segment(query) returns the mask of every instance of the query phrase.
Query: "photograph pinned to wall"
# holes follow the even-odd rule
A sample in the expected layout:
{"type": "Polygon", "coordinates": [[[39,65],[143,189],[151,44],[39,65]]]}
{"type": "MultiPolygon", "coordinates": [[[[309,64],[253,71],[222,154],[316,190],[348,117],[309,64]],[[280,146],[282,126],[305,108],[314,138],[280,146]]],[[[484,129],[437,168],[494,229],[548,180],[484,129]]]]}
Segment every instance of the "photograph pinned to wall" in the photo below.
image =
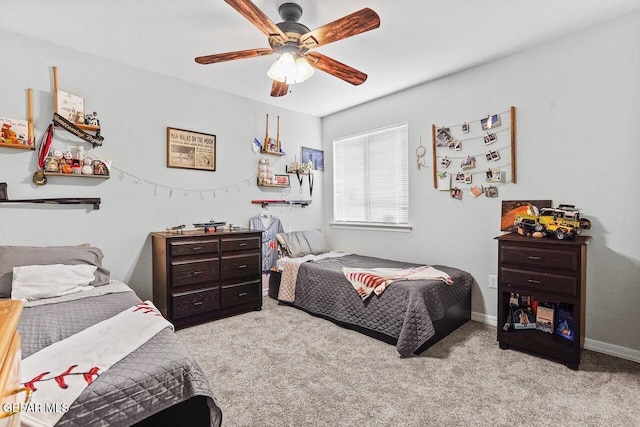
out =
{"type": "Polygon", "coordinates": [[[482,186],[478,187],[479,186],[472,186],[470,190],[472,195],[477,198],[483,194],[484,190],[482,186]]]}
{"type": "Polygon", "coordinates": [[[28,120],[23,120],[7,118],[0,118],[0,143],[7,144],[29,145],[33,145],[33,142],[28,139],[28,120]]]}
{"type": "Polygon", "coordinates": [[[481,122],[482,130],[485,130],[497,127],[501,125],[500,117],[497,113],[493,115],[489,115],[485,118],[481,119],[481,122]]]}
{"type": "Polygon", "coordinates": [[[483,137],[484,143],[485,145],[489,145],[492,144],[497,141],[497,137],[495,133],[487,133],[487,135],[483,137]]]}
{"type": "Polygon", "coordinates": [[[440,164],[441,167],[446,169],[451,164],[451,160],[447,157],[449,156],[445,156],[445,157],[441,159],[440,164]]]}
{"type": "Polygon", "coordinates": [[[301,147],[301,159],[303,163],[307,163],[311,162],[313,170],[324,171],[324,151],[305,147],[301,147]]]}
{"type": "Polygon", "coordinates": [[[461,183],[469,184],[472,183],[472,175],[473,174],[460,172],[456,174],[455,181],[461,183]]]}
{"type": "Polygon", "coordinates": [[[488,169],[486,172],[486,177],[485,181],[489,183],[500,183],[504,182],[505,178],[505,173],[499,169],[495,168],[493,169],[488,169]]]}
{"type": "Polygon", "coordinates": [[[462,133],[469,133],[469,124],[465,122],[461,126],[462,133]]]}
{"type": "Polygon", "coordinates": [[[500,160],[500,156],[497,150],[495,151],[491,151],[491,150],[485,155],[487,161],[495,161],[493,162],[500,160]]]}
{"type": "Polygon", "coordinates": [[[462,190],[456,187],[455,187],[450,190],[450,197],[457,200],[462,200],[462,190]]]}
{"type": "Polygon", "coordinates": [[[211,171],[216,171],[216,136],[214,135],[186,130],[167,127],[167,167],[174,168],[181,168],[211,171]]]}
{"type": "Polygon", "coordinates": [[[471,169],[476,167],[476,158],[473,156],[467,156],[468,157],[461,162],[461,167],[464,171],[465,170],[471,169]]]}
{"type": "Polygon", "coordinates": [[[442,172],[438,174],[438,178],[437,183],[438,183],[438,187],[437,187],[439,191],[450,191],[451,187],[451,175],[446,172],[442,172]]]}
{"type": "Polygon", "coordinates": [[[450,132],[450,128],[441,128],[436,131],[436,134],[437,146],[443,147],[445,146],[449,146],[449,145],[453,138],[450,132]]]}
{"type": "Polygon", "coordinates": [[[498,196],[498,188],[494,186],[489,186],[484,188],[485,196],[491,198],[497,198],[498,196]]]}
{"type": "Polygon", "coordinates": [[[501,219],[500,231],[513,232],[517,231],[514,225],[516,216],[521,215],[537,215],[542,208],[547,208],[552,207],[552,200],[510,200],[506,201],[502,200],[501,219]]]}
{"type": "Polygon", "coordinates": [[[454,139],[450,143],[450,148],[452,148],[456,151],[461,151],[462,149],[462,145],[461,141],[454,139]]]}

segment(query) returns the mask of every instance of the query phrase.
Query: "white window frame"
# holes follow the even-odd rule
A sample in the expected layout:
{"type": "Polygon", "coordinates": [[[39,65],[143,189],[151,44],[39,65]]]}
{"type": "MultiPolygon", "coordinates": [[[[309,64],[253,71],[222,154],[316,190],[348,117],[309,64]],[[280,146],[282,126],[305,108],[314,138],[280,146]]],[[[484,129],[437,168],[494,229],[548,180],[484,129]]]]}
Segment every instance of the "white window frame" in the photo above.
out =
{"type": "Polygon", "coordinates": [[[349,228],[392,231],[409,231],[413,228],[409,223],[409,178],[408,155],[408,122],[404,122],[344,137],[333,139],[333,222],[329,223],[332,228],[349,228]]]}

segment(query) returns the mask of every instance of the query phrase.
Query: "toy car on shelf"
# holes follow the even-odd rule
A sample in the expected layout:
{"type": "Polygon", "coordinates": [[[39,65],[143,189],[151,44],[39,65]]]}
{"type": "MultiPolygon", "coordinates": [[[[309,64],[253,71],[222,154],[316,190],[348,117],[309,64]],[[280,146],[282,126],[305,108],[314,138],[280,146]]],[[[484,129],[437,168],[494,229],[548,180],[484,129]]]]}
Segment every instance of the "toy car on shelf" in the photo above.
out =
{"type": "Polygon", "coordinates": [[[558,240],[572,239],[576,236],[581,234],[582,230],[591,228],[591,224],[590,220],[580,217],[579,210],[572,205],[566,205],[562,204],[555,208],[543,208],[539,210],[534,206],[530,204],[529,205],[527,214],[521,214],[516,217],[514,223],[519,233],[525,235],[530,235],[534,237],[555,236],[558,240]]]}

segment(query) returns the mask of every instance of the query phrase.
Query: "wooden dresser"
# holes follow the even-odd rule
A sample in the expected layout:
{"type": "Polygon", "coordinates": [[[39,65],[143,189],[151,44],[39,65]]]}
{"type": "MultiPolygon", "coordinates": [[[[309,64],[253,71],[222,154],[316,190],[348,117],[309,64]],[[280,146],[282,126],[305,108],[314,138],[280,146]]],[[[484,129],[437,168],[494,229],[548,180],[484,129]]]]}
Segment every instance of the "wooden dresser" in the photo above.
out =
{"type": "Polygon", "coordinates": [[[235,314],[262,308],[261,261],[261,248],[262,232],[244,230],[240,231],[220,232],[186,231],[181,234],[166,232],[152,232],[153,272],[153,302],[166,318],[174,324],[177,329],[235,314]]]}
{"type": "MultiPolygon", "coordinates": [[[[587,248],[590,237],[579,236],[572,240],[559,240],[552,238],[536,238],[526,237],[516,234],[508,234],[496,238],[499,244],[498,265],[498,324],[497,337],[501,349],[514,348],[535,354],[564,364],[573,369],[578,369],[584,344],[587,248]],[[510,310],[510,301],[511,293],[529,297],[533,301],[554,304],[556,315],[560,307],[569,315],[573,322],[573,339],[570,340],[556,333],[549,333],[538,330],[514,330],[513,325],[507,327],[510,310]]],[[[557,326],[557,321],[553,326],[554,332],[557,326]]]]}
{"type": "Polygon", "coordinates": [[[21,353],[20,349],[21,342],[17,327],[22,310],[22,301],[4,300],[0,302],[0,427],[16,426],[20,426],[19,413],[12,413],[7,404],[22,403],[21,396],[24,397],[24,390],[20,388],[20,371],[21,353]]]}

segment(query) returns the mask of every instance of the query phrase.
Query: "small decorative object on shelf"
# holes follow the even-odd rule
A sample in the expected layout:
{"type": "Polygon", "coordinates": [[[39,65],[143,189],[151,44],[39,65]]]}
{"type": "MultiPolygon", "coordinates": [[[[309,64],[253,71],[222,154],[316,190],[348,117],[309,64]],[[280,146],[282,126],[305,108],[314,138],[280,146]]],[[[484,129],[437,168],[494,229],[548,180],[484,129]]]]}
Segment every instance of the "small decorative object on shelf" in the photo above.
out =
{"type": "Polygon", "coordinates": [[[591,222],[586,218],[581,218],[579,211],[574,205],[561,204],[556,208],[543,208],[539,210],[533,204],[529,204],[527,212],[519,214],[515,217],[514,224],[518,233],[522,235],[540,238],[547,236],[554,237],[560,240],[570,240],[581,234],[583,229],[591,229],[591,222]]]}
{"type": "Polygon", "coordinates": [[[269,131],[268,133],[269,123],[269,116],[270,115],[266,114],[266,130],[264,143],[261,148],[261,153],[265,154],[278,155],[283,156],[287,154],[281,150],[281,145],[279,132],[280,126],[280,120],[278,115],[277,118],[277,133],[275,139],[269,137],[269,131]]]}
{"type": "Polygon", "coordinates": [[[85,115],[84,108],[85,107],[83,98],[58,89],[58,84],[57,67],[53,66],[53,73],[54,97],[54,107],[53,124],[63,129],[81,139],[92,144],[94,148],[101,145],[104,139],[100,134],[101,131],[99,122],[97,118],[97,113],[89,114],[85,115]]]}
{"type": "Polygon", "coordinates": [[[0,183],[0,200],[7,200],[8,198],[8,194],[7,183],[0,183]]]}
{"type": "Polygon", "coordinates": [[[34,150],[35,148],[33,121],[33,93],[32,89],[28,89],[28,120],[24,120],[7,118],[0,118],[0,146],[4,147],[20,149],[34,150]]]}

